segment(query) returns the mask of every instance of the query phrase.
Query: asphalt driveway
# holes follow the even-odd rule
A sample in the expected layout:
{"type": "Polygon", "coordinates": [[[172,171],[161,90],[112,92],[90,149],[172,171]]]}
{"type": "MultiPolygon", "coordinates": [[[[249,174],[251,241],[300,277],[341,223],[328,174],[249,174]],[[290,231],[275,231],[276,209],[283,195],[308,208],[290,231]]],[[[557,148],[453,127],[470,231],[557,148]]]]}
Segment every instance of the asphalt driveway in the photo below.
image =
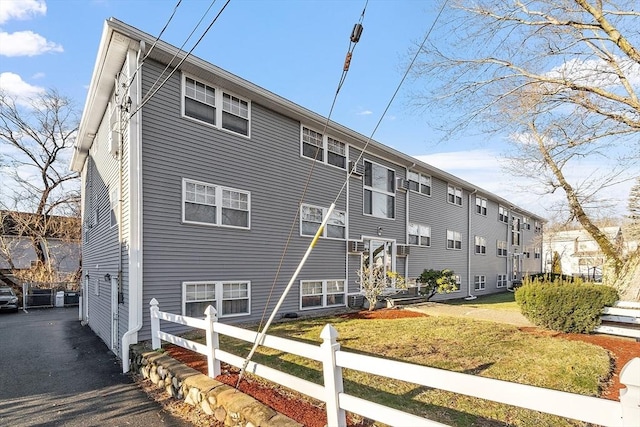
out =
{"type": "Polygon", "coordinates": [[[192,425],[169,415],[134,384],[129,375],[122,374],[120,364],[104,343],[89,328],[79,323],[77,307],[47,309],[33,309],[26,313],[0,313],[0,425],[13,426],[123,426],[139,427],[150,426],[173,426],[184,427],[192,425]]]}

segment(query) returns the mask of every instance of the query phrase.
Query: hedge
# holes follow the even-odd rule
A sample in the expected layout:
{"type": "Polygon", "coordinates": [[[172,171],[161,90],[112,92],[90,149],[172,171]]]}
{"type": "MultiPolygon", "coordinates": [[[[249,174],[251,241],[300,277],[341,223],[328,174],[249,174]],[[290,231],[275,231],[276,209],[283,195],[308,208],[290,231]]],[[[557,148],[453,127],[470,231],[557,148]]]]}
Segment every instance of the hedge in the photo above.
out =
{"type": "Polygon", "coordinates": [[[601,322],[600,317],[605,306],[612,306],[618,299],[618,292],[613,288],[608,286],[595,284],[576,284],[568,283],[562,286],[557,286],[552,283],[535,281],[527,283],[515,291],[515,298],[520,307],[522,314],[530,320],[535,325],[558,331],[576,333],[591,333],[601,322]]]}

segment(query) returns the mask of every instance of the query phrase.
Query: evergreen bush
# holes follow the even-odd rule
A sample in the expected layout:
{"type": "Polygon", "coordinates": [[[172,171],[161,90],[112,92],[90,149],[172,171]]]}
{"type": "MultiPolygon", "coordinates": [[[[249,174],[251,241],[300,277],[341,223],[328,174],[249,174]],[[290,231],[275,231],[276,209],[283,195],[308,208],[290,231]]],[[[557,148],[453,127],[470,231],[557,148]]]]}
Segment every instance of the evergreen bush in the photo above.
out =
{"type": "Polygon", "coordinates": [[[520,307],[522,314],[535,325],[558,331],[574,333],[591,333],[601,322],[600,316],[604,307],[613,305],[618,299],[617,290],[609,286],[594,284],[587,284],[565,283],[560,287],[557,282],[542,282],[537,280],[529,281],[515,291],[515,298],[520,307]]]}

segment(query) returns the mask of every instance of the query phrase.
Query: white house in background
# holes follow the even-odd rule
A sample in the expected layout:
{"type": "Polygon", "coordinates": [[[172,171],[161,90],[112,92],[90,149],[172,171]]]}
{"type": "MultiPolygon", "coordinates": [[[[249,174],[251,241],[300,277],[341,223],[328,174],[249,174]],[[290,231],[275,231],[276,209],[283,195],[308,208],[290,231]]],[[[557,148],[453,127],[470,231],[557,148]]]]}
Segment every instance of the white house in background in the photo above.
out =
{"type": "MultiPolygon", "coordinates": [[[[543,250],[544,254],[544,272],[551,272],[553,256],[556,251],[559,255],[563,274],[593,278],[597,279],[601,278],[604,256],[597,243],[589,233],[582,229],[555,231],[547,231],[544,236],[543,250]]],[[[602,230],[610,241],[623,250],[628,249],[624,242],[622,230],[620,226],[604,227],[602,230]]]]}

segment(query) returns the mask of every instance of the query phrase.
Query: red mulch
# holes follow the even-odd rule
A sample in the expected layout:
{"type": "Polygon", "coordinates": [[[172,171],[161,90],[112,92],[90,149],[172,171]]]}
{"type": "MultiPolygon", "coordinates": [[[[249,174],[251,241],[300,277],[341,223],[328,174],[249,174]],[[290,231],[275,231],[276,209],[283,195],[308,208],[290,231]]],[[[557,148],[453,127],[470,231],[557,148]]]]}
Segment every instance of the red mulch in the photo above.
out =
{"type": "MultiPolygon", "coordinates": [[[[318,406],[307,400],[302,400],[298,397],[283,390],[255,380],[244,377],[238,389],[251,396],[281,413],[308,427],[324,427],[326,423],[326,414],[323,406],[318,406]]],[[[613,376],[602,393],[602,397],[611,400],[618,400],[621,386],[619,379],[620,370],[626,363],[634,357],[640,357],[640,343],[629,339],[600,335],[568,334],[523,327],[519,329],[527,332],[592,343],[608,350],[612,356],[614,367],[613,376]]],[[[391,309],[382,309],[373,311],[362,311],[341,315],[342,318],[375,319],[395,319],[411,317],[423,317],[427,314],[407,310],[391,309]]],[[[207,364],[205,356],[193,352],[176,346],[168,346],[167,351],[168,355],[206,374],[207,370],[207,364]]],[[[222,374],[215,379],[231,386],[235,387],[238,379],[238,369],[225,367],[222,374]]],[[[350,427],[363,427],[371,424],[365,424],[349,417],[346,424],[350,427]]]]}

